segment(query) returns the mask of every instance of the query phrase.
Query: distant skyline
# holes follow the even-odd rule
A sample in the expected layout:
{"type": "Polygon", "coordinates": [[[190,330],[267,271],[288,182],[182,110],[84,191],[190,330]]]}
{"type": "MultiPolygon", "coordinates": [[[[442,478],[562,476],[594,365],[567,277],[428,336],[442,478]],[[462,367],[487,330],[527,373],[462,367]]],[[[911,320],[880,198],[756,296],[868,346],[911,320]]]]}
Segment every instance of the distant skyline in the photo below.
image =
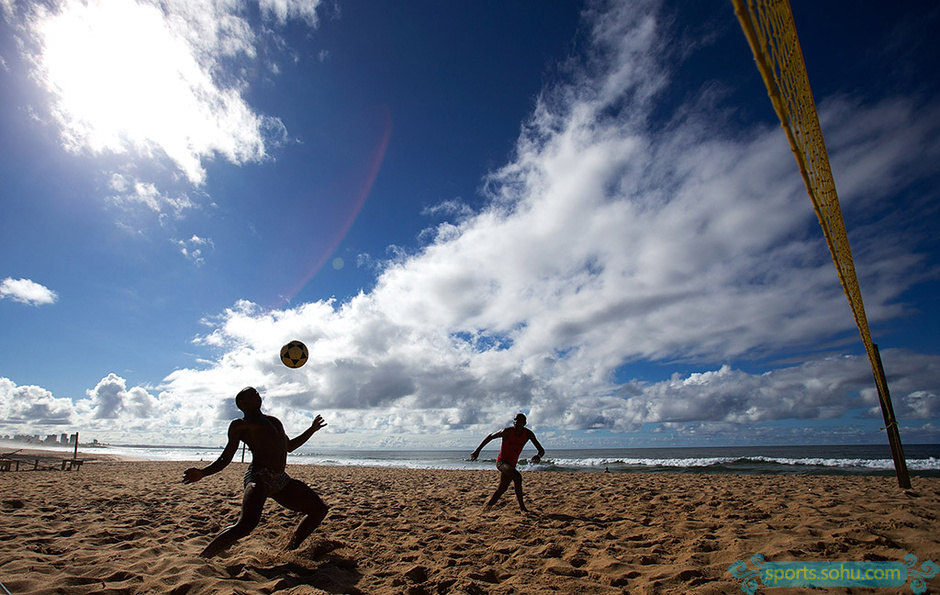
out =
{"type": "MultiPolygon", "coordinates": [[[[312,446],[327,448],[465,448],[524,411],[546,448],[887,443],[871,370],[808,196],[729,2],[471,3],[270,0],[226,3],[58,0],[47,4],[0,2],[0,133],[6,141],[0,169],[0,435],[74,433],[112,443],[220,444],[239,388],[254,385],[292,433],[320,414],[329,422],[312,446]],[[311,349],[308,364],[294,371],[278,362],[279,346],[296,338],[311,349]]],[[[794,0],[793,9],[875,342],[879,343],[904,443],[940,443],[940,241],[937,237],[940,146],[936,32],[940,9],[927,3],[860,3],[851,10],[794,0]]]]}

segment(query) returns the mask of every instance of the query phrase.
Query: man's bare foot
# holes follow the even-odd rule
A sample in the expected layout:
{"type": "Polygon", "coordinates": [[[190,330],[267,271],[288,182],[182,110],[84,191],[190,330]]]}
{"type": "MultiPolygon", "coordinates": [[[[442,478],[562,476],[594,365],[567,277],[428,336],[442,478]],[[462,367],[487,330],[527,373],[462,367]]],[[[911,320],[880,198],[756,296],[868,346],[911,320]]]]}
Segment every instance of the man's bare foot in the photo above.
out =
{"type": "Polygon", "coordinates": [[[210,544],[199,555],[200,557],[209,559],[217,556],[223,552],[228,548],[226,547],[210,544]]]}
{"type": "Polygon", "coordinates": [[[303,542],[303,540],[298,541],[296,538],[292,538],[286,545],[286,551],[292,551],[298,549],[303,542]]]}

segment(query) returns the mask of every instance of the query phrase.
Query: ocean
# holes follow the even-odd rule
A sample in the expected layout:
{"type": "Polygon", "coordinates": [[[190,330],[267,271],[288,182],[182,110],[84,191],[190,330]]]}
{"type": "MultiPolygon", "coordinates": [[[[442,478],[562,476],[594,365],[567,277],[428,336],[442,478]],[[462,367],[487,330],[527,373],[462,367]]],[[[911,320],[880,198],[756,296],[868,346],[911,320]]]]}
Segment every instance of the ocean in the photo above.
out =
{"type": "MultiPolygon", "coordinates": [[[[886,445],[767,446],[639,448],[609,449],[574,449],[548,450],[544,459],[538,464],[520,461],[520,471],[567,472],[642,472],[762,474],[895,475],[890,448],[886,445]]],[[[288,465],[313,465],[432,469],[492,470],[498,450],[487,448],[476,462],[469,461],[469,450],[324,450],[302,448],[289,455],[288,465]]],[[[110,445],[83,449],[86,457],[97,451],[148,460],[212,462],[221,453],[221,447],[131,446],[110,445]]],[[[912,477],[940,477],[940,444],[927,445],[905,445],[904,450],[909,472],[912,477]]],[[[528,447],[523,453],[523,459],[535,453],[528,447]]],[[[239,451],[233,460],[240,461],[243,452],[239,451]]],[[[244,456],[250,461],[250,452],[244,456]]]]}

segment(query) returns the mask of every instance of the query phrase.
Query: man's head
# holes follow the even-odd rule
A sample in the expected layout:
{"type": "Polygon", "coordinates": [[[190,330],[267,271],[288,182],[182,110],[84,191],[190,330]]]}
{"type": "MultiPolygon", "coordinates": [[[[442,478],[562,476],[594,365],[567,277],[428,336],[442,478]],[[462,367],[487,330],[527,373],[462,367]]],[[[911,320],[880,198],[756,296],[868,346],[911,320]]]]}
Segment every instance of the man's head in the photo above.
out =
{"type": "Polygon", "coordinates": [[[527,423],[527,419],[525,415],[520,412],[515,416],[514,421],[514,426],[518,428],[524,427],[527,423]]]}
{"type": "Polygon", "coordinates": [[[235,399],[236,405],[242,412],[247,413],[257,412],[260,411],[262,400],[258,391],[253,387],[246,387],[237,394],[235,399]]]}

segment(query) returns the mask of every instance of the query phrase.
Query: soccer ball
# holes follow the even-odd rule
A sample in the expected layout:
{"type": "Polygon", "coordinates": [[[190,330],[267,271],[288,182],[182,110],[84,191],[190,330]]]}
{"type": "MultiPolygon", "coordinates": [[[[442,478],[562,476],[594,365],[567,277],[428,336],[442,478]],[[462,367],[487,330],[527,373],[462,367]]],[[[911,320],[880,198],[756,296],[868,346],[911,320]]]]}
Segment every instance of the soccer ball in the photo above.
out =
{"type": "Polygon", "coordinates": [[[304,365],[308,358],[308,350],[304,343],[300,341],[294,340],[283,346],[280,351],[280,356],[281,360],[287,367],[294,368],[298,368],[304,365]]]}

